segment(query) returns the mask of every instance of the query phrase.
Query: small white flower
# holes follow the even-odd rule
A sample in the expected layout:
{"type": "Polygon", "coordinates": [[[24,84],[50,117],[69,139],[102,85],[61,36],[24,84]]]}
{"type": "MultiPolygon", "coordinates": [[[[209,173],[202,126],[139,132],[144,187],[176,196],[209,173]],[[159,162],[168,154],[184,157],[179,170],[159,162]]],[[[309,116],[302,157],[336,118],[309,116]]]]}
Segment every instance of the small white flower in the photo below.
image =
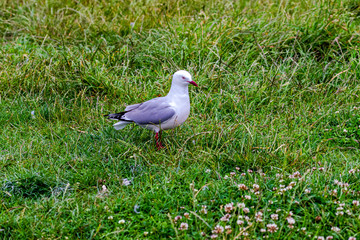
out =
{"type": "Polygon", "coordinates": [[[349,132],[345,129],[342,131],[346,133],[349,132]]]}
{"type": "Polygon", "coordinates": [[[127,186],[131,184],[131,181],[125,178],[123,179],[122,180],[122,185],[127,186]]]}
{"type": "Polygon", "coordinates": [[[344,212],[342,211],[338,211],[340,212],[336,212],[336,215],[340,215],[340,216],[344,215],[344,212]]]}
{"type": "Polygon", "coordinates": [[[356,237],[349,237],[348,240],[356,240],[356,237]]]}
{"type": "Polygon", "coordinates": [[[35,116],[35,111],[31,111],[32,119],[33,119],[37,118],[35,116]]]}
{"type": "Polygon", "coordinates": [[[109,220],[113,220],[113,216],[109,216],[108,218],[109,220]]]}
{"type": "Polygon", "coordinates": [[[271,214],[271,219],[276,220],[278,220],[278,214],[271,214]]]}
{"type": "Polygon", "coordinates": [[[243,212],[245,213],[249,213],[250,212],[249,208],[243,208],[243,212]]]}
{"type": "Polygon", "coordinates": [[[213,231],[211,232],[215,234],[220,234],[224,232],[224,227],[223,227],[219,225],[217,225],[217,227],[216,225],[213,231]]]}
{"type": "Polygon", "coordinates": [[[182,219],[182,216],[179,215],[174,218],[174,222],[176,222],[181,219],[182,219]]]}
{"type": "Polygon", "coordinates": [[[232,202],[227,204],[224,206],[224,208],[225,212],[230,213],[234,208],[234,203],[232,202]]]}
{"type": "Polygon", "coordinates": [[[184,230],[182,231],[187,230],[188,230],[188,224],[183,222],[180,224],[179,230],[184,230]]]}
{"type": "Polygon", "coordinates": [[[148,232],[145,232],[143,233],[145,237],[146,236],[148,235],[148,232]]]}
{"type": "Polygon", "coordinates": [[[117,222],[120,224],[124,224],[126,222],[124,221],[126,220],[122,219],[117,222]]]}
{"type": "Polygon", "coordinates": [[[287,223],[291,225],[295,224],[295,219],[291,217],[287,217],[286,220],[289,222],[287,223]]]}
{"type": "Polygon", "coordinates": [[[225,214],[220,220],[224,222],[228,222],[231,217],[231,215],[229,214],[225,214]]]}
{"type": "Polygon", "coordinates": [[[251,196],[249,195],[245,195],[245,199],[250,200],[251,198],[251,196]]]}
{"type": "Polygon", "coordinates": [[[206,210],[207,206],[206,205],[202,205],[202,210],[201,208],[200,213],[205,214],[207,214],[207,208],[206,210]]]}
{"type": "Polygon", "coordinates": [[[337,227],[332,227],[331,230],[338,233],[342,230],[341,229],[337,227]]]}
{"type": "Polygon", "coordinates": [[[308,194],[312,191],[309,189],[305,189],[305,193],[308,194]]]}
{"type": "Polygon", "coordinates": [[[244,224],[244,221],[242,220],[237,220],[237,224],[240,225],[244,224]]]}
{"type": "Polygon", "coordinates": [[[266,229],[262,228],[261,230],[260,228],[260,232],[264,233],[265,231],[266,233],[266,229]]]}
{"type": "Polygon", "coordinates": [[[279,227],[275,224],[267,224],[267,228],[270,233],[272,233],[277,232],[278,228],[279,227]]]}
{"type": "Polygon", "coordinates": [[[236,205],[240,208],[244,208],[245,207],[245,203],[239,203],[236,205]]]}
{"type": "Polygon", "coordinates": [[[330,240],[333,239],[333,236],[328,236],[327,235],[326,240],[330,240]]]}
{"type": "Polygon", "coordinates": [[[352,204],[355,206],[359,206],[360,202],[356,200],[353,200],[352,204]]]}
{"type": "Polygon", "coordinates": [[[206,169],[205,171],[206,173],[210,173],[212,171],[210,169],[206,169]]]}
{"type": "Polygon", "coordinates": [[[239,190],[248,190],[248,187],[244,184],[239,184],[238,186],[239,190]]]}

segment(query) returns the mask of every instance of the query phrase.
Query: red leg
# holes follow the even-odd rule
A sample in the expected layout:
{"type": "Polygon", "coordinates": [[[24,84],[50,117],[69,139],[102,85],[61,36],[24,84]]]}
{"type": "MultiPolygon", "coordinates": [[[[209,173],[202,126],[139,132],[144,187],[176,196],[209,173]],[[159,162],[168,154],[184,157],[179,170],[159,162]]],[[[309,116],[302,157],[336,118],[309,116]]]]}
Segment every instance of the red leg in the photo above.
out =
{"type": "Polygon", "coordinates": [[[161,132],[160,130],[157,134],[156,132],[155,138],[157,149],[158,150],[162,149],[163,148],[165,147],[161,144],[161,132]]]}

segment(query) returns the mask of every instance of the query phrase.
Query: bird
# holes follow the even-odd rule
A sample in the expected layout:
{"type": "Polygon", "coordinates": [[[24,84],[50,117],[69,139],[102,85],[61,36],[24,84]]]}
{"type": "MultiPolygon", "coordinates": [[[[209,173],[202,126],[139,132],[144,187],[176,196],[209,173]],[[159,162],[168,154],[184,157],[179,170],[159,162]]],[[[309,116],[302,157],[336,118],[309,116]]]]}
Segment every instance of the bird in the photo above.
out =
{"type": "Polygon", "coordinates": [[[183,124],[190,114],[190,101],[188,89],[189,84],[198,87],[197,83],[193,81],[190,72],[183,70],[179,70],[173,74],[171,87],[167,95],[163,97],[159,97],[140,103],[127,106],[123,112],[115,113],[106,115],[104,116],[111,120],[118,120],[118,122],[113,125],[116,130],[122,129],[129,124],[134,123],[144,128],[151,130],[155,132],[155,139],[157,150],[164,148],[161,142],[161,136],[162,130],[172,129],[183,124]]]}

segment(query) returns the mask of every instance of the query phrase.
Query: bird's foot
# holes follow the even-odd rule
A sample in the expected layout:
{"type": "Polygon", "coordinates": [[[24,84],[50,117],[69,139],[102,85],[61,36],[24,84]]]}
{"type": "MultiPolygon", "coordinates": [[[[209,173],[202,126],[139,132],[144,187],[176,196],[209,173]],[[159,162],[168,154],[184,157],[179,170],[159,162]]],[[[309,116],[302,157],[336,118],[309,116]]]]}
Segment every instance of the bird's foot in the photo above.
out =
{"type": "Polygon", "coordinates": [[[161,143],[159,145],[157,142],[157,149],[158,151],[165,148],[161,143]]]}

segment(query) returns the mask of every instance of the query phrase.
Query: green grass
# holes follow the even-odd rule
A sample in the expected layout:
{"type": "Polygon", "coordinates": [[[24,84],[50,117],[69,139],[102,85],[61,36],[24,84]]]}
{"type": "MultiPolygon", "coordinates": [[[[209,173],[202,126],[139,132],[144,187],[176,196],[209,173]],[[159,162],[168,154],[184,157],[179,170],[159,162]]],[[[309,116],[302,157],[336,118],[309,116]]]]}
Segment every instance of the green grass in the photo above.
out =
{"type": "Polygon", "coordinates": [[[0,197],[0,239],[207,239],[216,234],[218,239],[314,239],[331,236],[335,239],[360,238],[360,208],[357,203],[360,199],[360,151],[360,4],[354,0],[310,1],[217,1],[188,0],[180,1],[77,1],[55,0],[19,1],[0,2],[0,197]],[[133,125],[117,132],[103,115],[121,110],[127,105],[167,94],[173,73],[180,69],[188,70],[200,87],[190,87],[192,114],[183,126],[163,133],[166,149],[156,152],[153,133],[133,125]],[[213,232],[217,225],[232,227],[218,234],[213,232]],[[181,222],[189,224],[187,230],[180,230],[181,222]],[[276,232],[268,232],[274,222],[277,227],[276,232]],[[240,190],[238,184],[247,185],[247,190],[240,190]],[[131,180],[131,185],[123,185],[124,179],[131,180]],[[231,216],[223,222],[227,210],[231,216]],[[274,220],[271,214],[278,214],[278,220],[274,220]],[[224,206],[234,203],[234,209],[224,206]],[[292,218],[296,223],[289,227],[292,218]],[[245,203],[246,210],[239,203],[245,203]]]}

